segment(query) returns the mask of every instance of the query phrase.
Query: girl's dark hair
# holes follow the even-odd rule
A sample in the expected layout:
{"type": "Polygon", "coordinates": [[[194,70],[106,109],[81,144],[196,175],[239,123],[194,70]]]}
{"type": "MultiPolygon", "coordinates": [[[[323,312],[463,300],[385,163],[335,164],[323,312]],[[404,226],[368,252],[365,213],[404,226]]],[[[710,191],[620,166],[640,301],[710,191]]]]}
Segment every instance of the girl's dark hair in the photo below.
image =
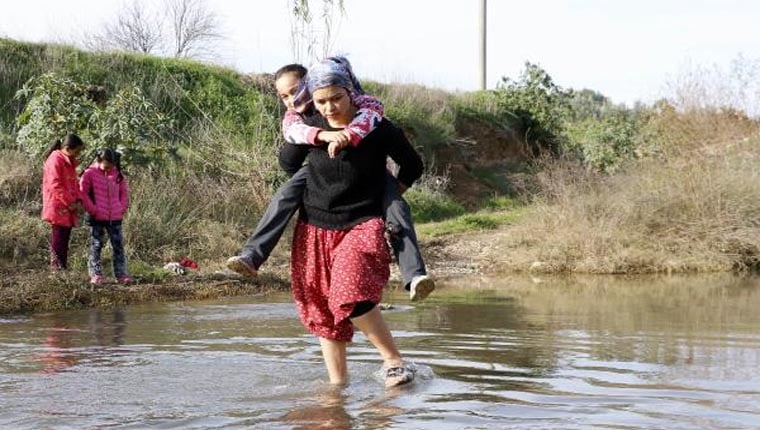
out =
{"type": "Polygon", "coordinates": [[[46,160],[50,155],[50,154],[56,150],[59,150],[63,148],[69,148],[73,149],[84,146],[84,142],[82,141],[80,137],[73,133],[69,133],[63,142],[59,138],[50,144],[46,150],[44,157],[46,160]]]}
{"type": "Polygon", "coordinates": [[[104,160],[109,162],[114,165],[117,170],[118,174],[117,182],[121,182],[124,178],[122,171],[120,162],[121,160],[121,153],[111,148],[104,148],[98,150],[95,155],[96,160],[99,162],[104,160]]]}
{"type": "Polygon", "coordinates": [[[284,66],[280,68],[275,72],[274,77],[275,81],[284,75],[290,73],[295,73],[299,79],[303,79],[307,75],[307,70],[304,66],[300,64],[295,63],[293,64],[289,64],[284,66]]]}

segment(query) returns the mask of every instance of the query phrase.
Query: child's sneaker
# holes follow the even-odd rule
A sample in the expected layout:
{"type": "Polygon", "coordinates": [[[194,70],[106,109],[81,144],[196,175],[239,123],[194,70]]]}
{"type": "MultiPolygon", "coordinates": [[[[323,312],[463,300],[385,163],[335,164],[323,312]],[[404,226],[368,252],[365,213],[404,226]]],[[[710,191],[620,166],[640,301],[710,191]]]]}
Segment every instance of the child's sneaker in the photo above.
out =
{"type": "Polygon", "coordinates": [[[426,275],[420,275],[413,278],[410,284],[410,301],[420,301],[425,299],[435,288],[435,283],[432,278],[426,275]]]}
{"type": "Polygon", "coordinates": [[[134,283],[134,279],[131,277],[127,275],[125,275],[118,277],[117,280],[118,283],[124,285],[128,285],[134,283]]]}
{"type": "Polygon", "coordinates": [[[388,388],[403,385],[409,383],[413,381],[415,377],[415,371],[408,366],[404,365],[398,367],[393,367],[385,369],[385,384],[386,388],[388,388]]]}
{"type": "Polygon", "coordinates": [[[105,283],[105,278],[101,275],[95,275],[90,277],[90,284],[97,285],[101,285],[105,283]]]}
{"type": "Polygon", "coordinates": [[[228,259],[226,263],[227,268],[241,275],[253,278],[257,276],[257,270],[249,260],[244,257],[240,256],[233,256],[228,259]]]}

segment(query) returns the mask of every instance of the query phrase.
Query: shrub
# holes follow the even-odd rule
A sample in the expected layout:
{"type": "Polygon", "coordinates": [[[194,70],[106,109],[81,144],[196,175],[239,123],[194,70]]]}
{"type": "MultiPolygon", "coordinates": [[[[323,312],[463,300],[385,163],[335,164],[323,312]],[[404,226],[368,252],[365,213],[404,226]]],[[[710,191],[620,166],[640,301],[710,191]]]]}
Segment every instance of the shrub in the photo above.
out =
{"type": "Polygon", "coordinates": [[[49,143],[64,136],[71,131],[77,132],[86,141],[92,140],[94,134],[89,131],[93,113],[98,109],[97,105],[88,95],[87,86],[75,82],[69,79],[59,77],[53,74],[45,74],[26,83],[16,94],[17,99],[28,101],[24,110],[19,116],[17,121],[20,127],[17,140],[20,149],[33,156],[38,157],[44,152],[49,143]]]}
{"type": "Polygon", "coordinates": [[[502,114],[512,114],[521,124],[528,143],[532,144],[537,148],[545,148],[556,154],[561,148],[564,118],[567,112],[567,93],[561,88],[555,84],[549,74],[537,65],[526,62],[525,69],[517,81],[504,76],[495,90],[498,106],[502,114]]]}
{"type": "Polygon", "coordinates": [[[604,172],[610,172],[616,170],[623,162],[635,157],[637,150],[639,127],[636,121],[622,114],[607,115],[600,119],[588,119],[567,125],[567,138],[566,150],[577,152],[587,165],[604,172]]]}
{"type": "Polygon", "coordinates": [[[164,136],[171,123],[143,94],[137,86],[125,87],[104,104],[101,99],[101,90],[49,73],[29,81],[17,94],[17,98],[29,100],[18,120],[20,128],[17,140],[20,148],[32,156],[39,157],[52,140],[61,138],[68,132],[75,132],[89,144],[90,153],[100,146],[118,147],[123,153],[125,164],[151,164],[163,159],[172,151],[164,136]]]}
{"type": "Polygon", "coordinates": [[[144,165],[151,165],[163,160],[174,151],[173,145],[165,138],[167,130],[171,128],[171,121],[158,111],[156,107],[146,98],[138,87],[130,86],[119,91],[107,104],[104,109],[99,109],[94,112],[91,119],[95,136],[94,143],[99,147],[117,147],[122,153],[125,164],[144,165]]]}

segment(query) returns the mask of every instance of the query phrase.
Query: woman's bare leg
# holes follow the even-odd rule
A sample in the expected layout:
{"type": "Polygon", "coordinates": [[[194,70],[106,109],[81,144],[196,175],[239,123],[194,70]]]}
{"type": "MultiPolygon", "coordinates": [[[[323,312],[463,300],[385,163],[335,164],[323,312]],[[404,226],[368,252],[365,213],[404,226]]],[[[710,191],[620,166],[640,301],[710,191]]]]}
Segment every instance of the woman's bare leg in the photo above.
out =
{"type": "Polygon", "coordinates": [[[384,361],[384,366],[386,370],[385,383],[386,387],[393,387],[411,382],[414,378],[414,371],[405,366],[391,333],[384,321],[379,309],[376,305],[372,310],[358,317],[353,318],[352,321],[367,337],[370,341],[379,351],[384,361]]]}
{"type": "Polygon", "coordinates": [[[351,319],[354,325],[360,329],[365,334],[369,340],[379,351],[384,361],[385,367],[398,367],[403,365],[403,360],[396,346],[393,338],[382,316],[379,308],[376,305],[372,310],[358,317],[351,319]]]}
{"type": "Polygon", "coordinates": [[[346,351],[346,342],[332,340],[319,337],[323,356],[328,372],[330,383],[337,385],[345,385],[348,380],[347,374],[346,351]]]}

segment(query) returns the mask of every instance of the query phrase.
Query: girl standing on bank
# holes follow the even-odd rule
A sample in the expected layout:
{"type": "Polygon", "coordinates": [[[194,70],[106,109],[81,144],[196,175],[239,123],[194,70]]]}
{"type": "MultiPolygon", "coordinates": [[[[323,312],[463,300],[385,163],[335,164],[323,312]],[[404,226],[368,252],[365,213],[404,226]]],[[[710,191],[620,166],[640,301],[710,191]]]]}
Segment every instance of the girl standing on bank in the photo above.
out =
{"type": "Polygon", "coordinates": [[[50,243],[50,268],[54,271],[66,270],[68,266],[68,255],[71,230],[78,224],[78,216],[82,209],[79,186],[76,169],[78,162],[77,158],[84,148],[84,142],[75,134],[71,133],[66,136],[64,141],[57,140],[47,149],[43,170],[42,193],[43,206],[42,211],[42,219],[50,224],[52,228],[50,243]]]}
{"type": "Polygon", "coordinates": [[[88,223],[91,228],[91,239],[88,263],[88,269],[91,283],[98,285],[104,282],[101,254],[105,241],[105,234],[107,233],[113,252],[113,267],[114,275],[119,283],[128,284],[133,282],[126,269],[126,259],[123,246],[122,219],[127,211],[129,204],[129,189],[120,165],[120,154],[115,150],[109,148],[99,150],[96,155],[96,161],[83,173],[80,183],[80,190],[84,207],[88,214],[88,223]]]}

